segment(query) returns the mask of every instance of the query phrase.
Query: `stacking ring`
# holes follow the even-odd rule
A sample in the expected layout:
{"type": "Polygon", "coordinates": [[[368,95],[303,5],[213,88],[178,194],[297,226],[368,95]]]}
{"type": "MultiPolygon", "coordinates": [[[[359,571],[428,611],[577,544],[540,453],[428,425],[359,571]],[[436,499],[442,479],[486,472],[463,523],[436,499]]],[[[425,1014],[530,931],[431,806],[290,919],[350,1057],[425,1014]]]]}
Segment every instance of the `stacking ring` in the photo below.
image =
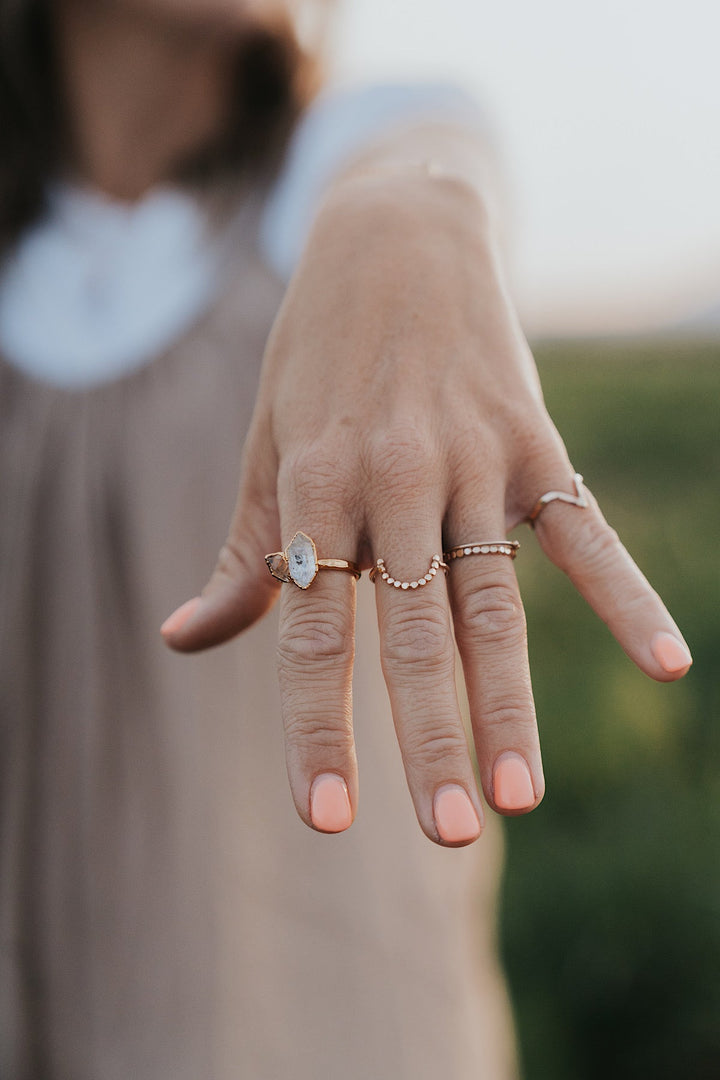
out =
{"type": "Polygon", "coordinates": [[[389,573],[382,558],[378,558],[369,575],[371,581],[375,582],[378,577],[388,585],[395,588],[405,590],[411,589],[415,590],[430,583],[440,569],[447,573],[448,567],[439,554],[432,556],[429,568],[424,576],[412,581],[404,581],[393,577],[389,573]]]}
{"type": "Polygon", "coordinates": [[[581,508],[587,508],[589,504],[582,490],[583,476],[577,472],[572,479],[576,490],[576,495],[572,495],[559,491],[551,491],[546,493],[539,498],[526,520],[533,528],[538,517],[542,511],[550,502],[558,500],[581,508]]]}
{"type": "Polygon", "coordinates": [[[445,552],[443,558],[449,562],[455,559],[476,555],[503,555],[515,559],[520,545],[518,541],[499,540],[497,541],[475,541],[471,543],[454,547],[445,552]]]}
{"type": "Polygon", "coordinates": [[[351,573],[357,581],[361,575],[359,567],[353,562],[340,559],[318,559],[316,546],[313,540],[305,533],[298,531],[292,538],[285,551],[272,553],[265,556],[265,561],[272,576],[284,583],[292,582],[303,590],[307,589],[314,580],[319,570],[339,570],[351,573]]]}

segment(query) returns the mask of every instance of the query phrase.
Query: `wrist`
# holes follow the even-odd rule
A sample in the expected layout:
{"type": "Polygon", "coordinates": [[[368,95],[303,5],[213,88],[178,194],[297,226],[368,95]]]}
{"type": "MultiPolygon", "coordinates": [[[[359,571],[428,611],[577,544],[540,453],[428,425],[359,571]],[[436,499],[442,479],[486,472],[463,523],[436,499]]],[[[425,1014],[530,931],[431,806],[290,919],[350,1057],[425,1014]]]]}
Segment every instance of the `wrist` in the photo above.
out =
{"type": "Polygon", "coordinates": [[[483,194],[464,177],[445,170],[440,162],[429,160],[420,162],[382,162],[344,174],[329,187],[321,203],[311,237],[311,247],[341,244],[350,248],[353,259],[366,252],[378,253],[378,249],[402,247],[416,254],[440,255],[444,249],[456,253],[471,247],[484,256],[488,255],[492,247],[492,223],[483,194]]]}

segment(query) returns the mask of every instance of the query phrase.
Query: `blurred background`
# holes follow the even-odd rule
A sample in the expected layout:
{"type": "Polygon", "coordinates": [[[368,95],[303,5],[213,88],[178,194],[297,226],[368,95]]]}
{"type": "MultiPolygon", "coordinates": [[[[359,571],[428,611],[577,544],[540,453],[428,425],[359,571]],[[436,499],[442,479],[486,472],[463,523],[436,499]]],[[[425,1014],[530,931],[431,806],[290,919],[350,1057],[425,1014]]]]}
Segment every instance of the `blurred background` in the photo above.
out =
{"type": "Polygon", "coordinates": [[[443,0],[340,0],[332,31],[333,81],[437,76],[463,82],[485,102],[503,155],[511,194],[515,293],[540,366],[547,402],[573,458],[638,563],[667,602],[695,654],[693,671],[678,685],[657,685],[638,672],[562,575],[544,560],[526,529],[517,568],[527,608],[531,658],[547,779],[547,798],[532,816],[506,822],[507,863],[499,930],[518,1023],[525,1080],[718,1079],[720,1070],[720,575],[718,567],[720,431],[720,7],[711,0],[608,0],[601,5],[568,0],[443,0]]]}
{"type": "Polygon", "coordinates": [[[455,79],[473,90],[486,105],[505,156],[513,210],[516,292],[529,332],[542,334],[638,329],[702,314],[715,307],[720,327],[720,77],[720,6],[712,0],[612,0],[600,4],[571,0],[442,0],[336,0],[331,52],[334,81],[436,77],[455,79]]]}

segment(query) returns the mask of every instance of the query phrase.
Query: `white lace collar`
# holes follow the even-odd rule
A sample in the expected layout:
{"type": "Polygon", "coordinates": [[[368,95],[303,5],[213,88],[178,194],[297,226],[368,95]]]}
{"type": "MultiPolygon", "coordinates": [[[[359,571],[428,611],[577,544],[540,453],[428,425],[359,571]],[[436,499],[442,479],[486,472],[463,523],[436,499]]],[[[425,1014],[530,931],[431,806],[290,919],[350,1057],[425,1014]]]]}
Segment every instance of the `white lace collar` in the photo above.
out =
{"type": "Polygon", "coordinates": [[[203,212],[194,198],[171,188],[158,188],[133,205],[120,203],[95,193],[62,185],[52,190],[47,214],[23,236],[17,249],[6,261],[0,277],[0,348],[10,361],[31,376],[72,389],[111,379],[138,367],[166,347],[196,320],[214,298],[227,245],[212,237],[203,212]]]}

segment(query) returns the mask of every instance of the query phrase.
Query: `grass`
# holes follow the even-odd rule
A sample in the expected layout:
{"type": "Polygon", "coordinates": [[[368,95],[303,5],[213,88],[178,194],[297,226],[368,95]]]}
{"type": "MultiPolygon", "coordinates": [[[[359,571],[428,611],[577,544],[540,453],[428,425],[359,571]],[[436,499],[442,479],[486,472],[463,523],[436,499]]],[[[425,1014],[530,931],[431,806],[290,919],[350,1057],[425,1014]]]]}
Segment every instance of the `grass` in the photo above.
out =
{"type": "Polygon", "coordinates": [[[548,407],[565,439],[571,457],[639,565],[662,596],[690,644],[696,663],[686,679],[675,685],[657,685],[633,667],[607,630],[527,535],[516,565],[527,609],[531,660],[547,781],[546,799],[534,814],[507,822],[508,859],[501,908],[501,941],[516,1011],[525,1080],[629,1080],[645,1075],[657,1080],[716,1080],[720,1072],[720,572],[720,345],[675,343],[547,343],[535,349],[548,407]]]}

